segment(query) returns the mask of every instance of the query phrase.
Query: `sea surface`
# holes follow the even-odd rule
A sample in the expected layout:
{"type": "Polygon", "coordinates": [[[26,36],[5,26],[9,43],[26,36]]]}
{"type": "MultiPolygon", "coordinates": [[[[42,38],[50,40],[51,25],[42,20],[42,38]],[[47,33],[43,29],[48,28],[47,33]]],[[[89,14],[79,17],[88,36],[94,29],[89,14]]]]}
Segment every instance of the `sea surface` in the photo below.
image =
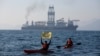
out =
{"type": "Polygon", "coordinates": [[[36,50],[37,49],[41,49],[41,45],[40,41],[41,37],[41,32],[42,34],[43,30],[40,31],[36,30],[32,31],[24,30],[0,30],[0,56],[100,56],[100,31],[69,31],[61,30],[63,31],[59,30],[51,31],[53,35],[52,38],[52,42],[49,48],[49,50],[51,50],[55,52],[53,53],[49,53],[45,54],[39,53],[27,54],[23,52],[23,50],[28,49],[36,50]],[[59,48],[55,47],[57,46],[61,46],[65,45],[66,41],[69,37],[72,38],[72,39],[74,43],[74,44],[73,48],[64,49],[63,47],[59,48]],[[79,45],[77,45],[77,43],[82,43],[79,45]]]}

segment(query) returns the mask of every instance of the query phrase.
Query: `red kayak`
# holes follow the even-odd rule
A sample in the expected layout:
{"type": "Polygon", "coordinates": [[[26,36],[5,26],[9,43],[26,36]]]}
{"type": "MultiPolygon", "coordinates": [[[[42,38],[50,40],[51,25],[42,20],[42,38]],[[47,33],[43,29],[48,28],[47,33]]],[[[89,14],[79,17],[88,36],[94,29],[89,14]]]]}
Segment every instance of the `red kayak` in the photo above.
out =
{"type": "Polygon", "coordinates": [[[53,51],[49,51],[41,50],[24,50],[24,52],[28,54],[35,53],[53,53],[53,51]]]}

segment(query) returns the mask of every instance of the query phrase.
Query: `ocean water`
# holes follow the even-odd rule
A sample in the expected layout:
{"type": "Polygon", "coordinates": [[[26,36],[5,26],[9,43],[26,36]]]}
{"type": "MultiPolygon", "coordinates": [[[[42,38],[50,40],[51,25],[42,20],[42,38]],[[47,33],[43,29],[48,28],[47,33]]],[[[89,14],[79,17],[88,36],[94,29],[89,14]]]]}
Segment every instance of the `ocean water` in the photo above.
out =
{"type": "Polygon", "coordinates": [[[51,50],[55,52],[53,53],[43,54],[39,53],[29,54],[24,53],[23,50],[28,49],[34,49],[32,50],[40,49],[41,47],[40,39],[41,37],[41,33],[44,31],[40,30],[42,31],[26,31],[22,30],[24,31],[20,30],[0,30],[0,56],[100,56],[100,31],[63,31],[65,30],[61,31],[60,30],[58,31],[51,31],[53,34],[52,38],[52,42],[49,48],[49,50],[51,50]],[[73,48],[64,49],[63,47],[62,47],[58,49],[56,46],[63,46],[66,42],[66,40],[70,37],[71,37],[74,43],[74,44],[73,48]],[[81,45],[77,45],[77,43],[81,43],[81,45]]]}

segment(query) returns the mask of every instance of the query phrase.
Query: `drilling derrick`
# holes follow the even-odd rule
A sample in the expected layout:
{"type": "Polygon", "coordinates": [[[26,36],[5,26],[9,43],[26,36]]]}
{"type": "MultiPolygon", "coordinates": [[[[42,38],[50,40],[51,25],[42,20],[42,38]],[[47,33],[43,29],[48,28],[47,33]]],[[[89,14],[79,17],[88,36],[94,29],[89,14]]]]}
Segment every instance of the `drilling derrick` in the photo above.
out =
{"type": "Polygon", "coordinates": [[[54,7],[53,6],[49,6],[48,15],[48,17],[47,26],[52,27],[56,26],[55,25],[55,14],[54,7]]]}

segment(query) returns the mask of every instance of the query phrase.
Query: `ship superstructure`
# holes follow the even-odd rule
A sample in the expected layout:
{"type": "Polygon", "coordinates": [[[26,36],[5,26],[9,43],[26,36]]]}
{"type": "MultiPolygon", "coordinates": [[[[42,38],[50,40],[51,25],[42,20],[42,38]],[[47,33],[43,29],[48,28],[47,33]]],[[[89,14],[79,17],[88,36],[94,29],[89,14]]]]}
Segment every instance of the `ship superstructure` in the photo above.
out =
{"type": "Polygon", "coordinates": [[[54,6],[49,6],[48,14],[48,18],[47,22],[45,21],[40,21],[34,22],[32,21],[30,26],[28,21],[26,21],[26,23],[22,26],[22,30],[76,30],[78,26],[79,25],[74,25],[74,21],[80,21],[78,20],[70,20],[69,18],[67,23],[66,21],[65,23],[64,18],[59,19],[55,21],[55,15],[54,6]]]}

